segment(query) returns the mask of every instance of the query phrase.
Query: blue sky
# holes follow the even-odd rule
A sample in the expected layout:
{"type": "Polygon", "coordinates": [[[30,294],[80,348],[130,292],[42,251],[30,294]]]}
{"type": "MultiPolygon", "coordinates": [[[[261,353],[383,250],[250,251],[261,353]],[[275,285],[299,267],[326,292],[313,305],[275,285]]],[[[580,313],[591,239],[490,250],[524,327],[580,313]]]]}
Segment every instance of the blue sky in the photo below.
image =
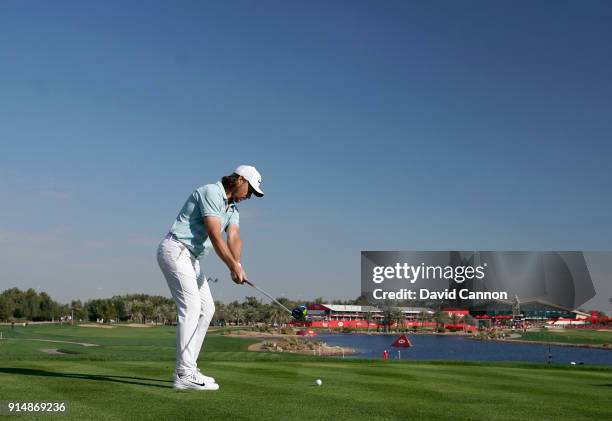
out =
{"type": "MultiPolygon", "coordinates": [[[[266,198],[241,205],[244,263],[250,278],[271,292],[301,298],[350,298],[359,295],[359,250],[611,250],[610,157],[612,153],[612,5],[607,1],[432,2],[384,1],[309,2],[3,1],[0,5],[0,260],[0,289],[12,286],[41,288],[60,301],[135,292],[170,295],[155,262],[155,249],[191,190],[231,172],[239,163],[254,163],[262,172],[266,198]]],[[[213,288],[215,297],[226,301],[253,293],[232,283],[214,255],[204,262],[210,273],[222,279],[213,288]]]]}

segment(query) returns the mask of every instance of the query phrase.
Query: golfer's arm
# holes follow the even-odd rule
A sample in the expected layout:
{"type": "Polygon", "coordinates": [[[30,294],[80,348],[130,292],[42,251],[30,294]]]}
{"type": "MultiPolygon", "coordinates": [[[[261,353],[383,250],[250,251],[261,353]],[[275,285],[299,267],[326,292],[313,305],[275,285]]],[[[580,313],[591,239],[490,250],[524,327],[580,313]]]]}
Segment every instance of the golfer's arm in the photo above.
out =
{"type": "Polygon", "coordinates": [[[234,271],[234,268],[238,265],[239,261],[235,259],[227,244],[225,242],[222,237],[221,230],[221,223],[218,217],[210,216],[204,218],[205,226],[212,244],[219,258],[226,264],[230,271],[234,271]]]}
{"type": "Polygon", "coordinates": [[[230,224],[227,229],[227,244],[234,258],[239,262],[240,262],[241,257],[242,241],[240,237],[240,231],[238,226],[234,224],[230,224]]]}

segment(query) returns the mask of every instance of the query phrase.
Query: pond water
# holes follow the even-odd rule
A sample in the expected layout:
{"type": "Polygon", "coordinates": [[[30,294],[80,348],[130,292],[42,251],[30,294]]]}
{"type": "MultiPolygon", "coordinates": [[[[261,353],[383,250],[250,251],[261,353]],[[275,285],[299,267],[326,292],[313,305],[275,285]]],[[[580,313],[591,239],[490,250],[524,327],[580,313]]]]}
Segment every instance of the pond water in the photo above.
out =
{"type": "MultiPolygon", "coordinates": [[[[399,335],[337,334],[320,334],[314,338],[320,340],[332,346],[347,346],[357,350],[360,354],[353,356],[359,358],[372,358],[381,359],[385,348],[389,353],[389,359],[398,359],[398,349],[400,352],[399,357],[403,360],[452,360],[475,361],[514,361],[547,363],[550,345],[500,342],[494,341],[479,341],[460,336],[424,335],[408,335],[412,344],[412,348],[396,348],[390,346],[399,335]]],[[[553,363],[569,364],[573,362],[578,363],[604,365],[612,365],[612,350],[559,346],[550,346],[550,351],[553,363]]]]}

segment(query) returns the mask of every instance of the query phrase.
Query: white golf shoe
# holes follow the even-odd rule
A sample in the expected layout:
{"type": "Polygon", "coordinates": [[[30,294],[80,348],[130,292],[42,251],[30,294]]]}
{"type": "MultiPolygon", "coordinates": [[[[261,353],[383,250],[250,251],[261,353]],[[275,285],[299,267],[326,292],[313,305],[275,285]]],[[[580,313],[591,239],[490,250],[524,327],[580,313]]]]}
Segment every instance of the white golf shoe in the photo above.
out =
{"type": "Polygon", "coordinates": [[[204,375],[200,370],[199,368],[196,368],[197,372],[200,377],[199,377],[203,382],[208,383],[216,383],[216,382],[215,378],[208,376],[204,375]]]}
{"type": "MultiPolygon", "coordinates": [[[[204,375],[200,370],[199,368],[196,368],[196,372],[194,374],[197,376],[200,383],[216,383],[216,382],[215,378],[208,376],[204,375]]],[[[173,374],[174,376],[175,381],[177,377],[177,371],[176,370],[173,374]]]]}
{"type": "Polygon", "coordinates": [[[174,389],[181,390],[209,390],[214,391],[219,389],[219,385],[212,381],[205,381],[204,378],[212,379],[211,377],[207,377],[196,371],[188,374],[183,375],[179,375],[175,372],[173,386],[174,384],[174,389]]]}

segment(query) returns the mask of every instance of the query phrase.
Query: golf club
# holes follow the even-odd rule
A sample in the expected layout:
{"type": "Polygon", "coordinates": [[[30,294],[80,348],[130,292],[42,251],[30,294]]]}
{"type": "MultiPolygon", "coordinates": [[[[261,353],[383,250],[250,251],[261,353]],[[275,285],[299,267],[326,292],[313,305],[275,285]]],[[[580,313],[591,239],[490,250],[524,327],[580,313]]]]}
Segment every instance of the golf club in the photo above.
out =
{"type": "Polygon", "coordinates": [[[281,307],[288,312],[288,313],[293,315],[292,311],[290,310],[285,306],[269,294],[263,290],[259,288],[248,280],[244,280],[244,282],[252,287],[270,299],[281,307]]]}
{"type": "Polygon", "coordinates": [[[302,321],[305,319],[307,312],[307,306],[303,305],[297,307],[292,310],[290,310],[285,306],[269,294],[263,290],[259,288],[249,281],[245,280],[244,282],[252,287],[270,299],[290,314],[294,320],[298,321],[302,321]]]}

